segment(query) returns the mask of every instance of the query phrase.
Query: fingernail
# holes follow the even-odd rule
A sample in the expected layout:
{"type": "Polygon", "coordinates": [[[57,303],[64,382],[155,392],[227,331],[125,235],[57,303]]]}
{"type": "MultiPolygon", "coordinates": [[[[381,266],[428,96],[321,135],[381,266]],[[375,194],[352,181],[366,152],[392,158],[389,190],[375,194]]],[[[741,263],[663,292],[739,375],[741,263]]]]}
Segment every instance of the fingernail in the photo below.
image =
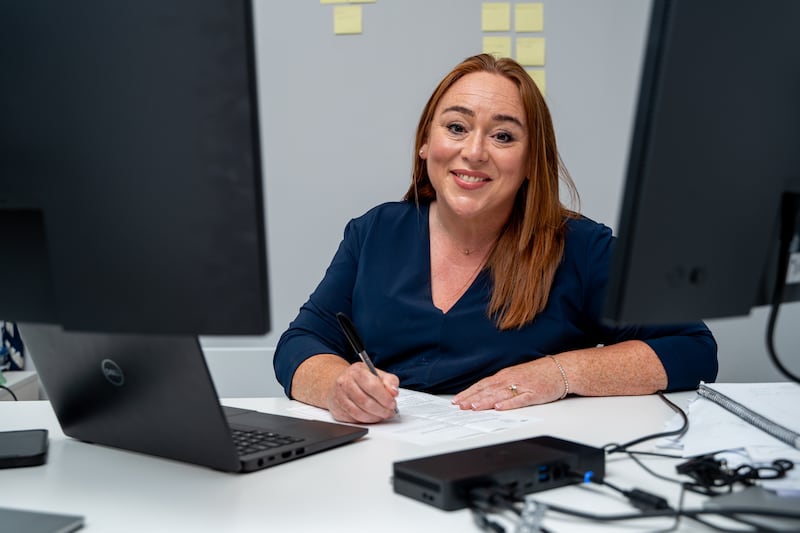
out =
{"type": "Polygon", "coordinates": [[[476,403],[472,403],[471,406],[473,410],[477,410],[478,406],[476,403]]]}

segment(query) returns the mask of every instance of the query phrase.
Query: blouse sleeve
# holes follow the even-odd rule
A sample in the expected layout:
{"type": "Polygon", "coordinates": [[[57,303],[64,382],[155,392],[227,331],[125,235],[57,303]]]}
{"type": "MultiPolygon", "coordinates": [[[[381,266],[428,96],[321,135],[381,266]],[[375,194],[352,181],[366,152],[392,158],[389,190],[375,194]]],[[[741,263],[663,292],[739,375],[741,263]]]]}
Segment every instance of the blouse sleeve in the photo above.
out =
{"type": "Polygon", "coordinates": [[[586,269],[589,287],[587,292],[589,296],[588,308],[598,329],[598,333],[602,344],[612,344],[628,340],[640,340],[648,344],[658,356],[667,374],[669,391],[695,389],[701,381],[712,382],[716,379],[718,369],[717,352],[717,344],[709,328],[702,322],[694,322],[675,324],[614,326],[602,318],[603,307],[608,281],[612,250],[615,240],[609,228],[599,225],[600,230],[595,232],[587,244],[586,269]],[[597,268],[596,265],[605,265],[605,268],[597,268]]]}
{"type": "Polygon", "coordinates": [[[330,353],[339,355],[348,361],[355,362],[350,350],[344,345],[345,341],[335,316],[338,311],[351,315],[353,285],[356,276],[360,246],[360,239],[356,221],[351,220],[346,227],[338,249],[322,280],[306,302],[302,306],[297,316],[280,338],[274,355],[273,364],[277,380],[283,387],[287,397],[291,397],[291,385],[294,374],[301,363],[315,354],[330,353]]]}

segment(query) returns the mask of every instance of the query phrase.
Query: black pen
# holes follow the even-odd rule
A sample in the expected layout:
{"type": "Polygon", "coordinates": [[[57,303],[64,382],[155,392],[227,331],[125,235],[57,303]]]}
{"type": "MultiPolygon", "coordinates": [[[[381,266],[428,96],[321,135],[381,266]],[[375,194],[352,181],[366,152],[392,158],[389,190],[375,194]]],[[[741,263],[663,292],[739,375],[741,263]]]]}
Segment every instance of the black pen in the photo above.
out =
{"type": "MultiPolygon", "coordinates": [[[[358,333],[352,320],[345,313],[337,312],[336,316],[341,328],[353,349],[374,376],[380,377],[366,350],[362,340],[358,333]]],[[[395,408],[395,414],[399,413],[399,409],[395,408]]]]}

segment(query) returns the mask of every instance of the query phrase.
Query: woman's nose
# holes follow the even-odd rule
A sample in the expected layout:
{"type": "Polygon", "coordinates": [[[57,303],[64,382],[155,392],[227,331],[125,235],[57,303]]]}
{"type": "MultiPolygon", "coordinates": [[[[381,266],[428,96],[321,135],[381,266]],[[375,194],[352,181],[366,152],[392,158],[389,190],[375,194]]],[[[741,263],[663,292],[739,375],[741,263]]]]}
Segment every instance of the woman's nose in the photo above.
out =
{"type": "Polygon", "coordinates": [[[466,160],[476,162],[482,162],[488,160],[488,152],[485,140],[482,135],[474,135],[467,140],[461,154],[466,160]]]}

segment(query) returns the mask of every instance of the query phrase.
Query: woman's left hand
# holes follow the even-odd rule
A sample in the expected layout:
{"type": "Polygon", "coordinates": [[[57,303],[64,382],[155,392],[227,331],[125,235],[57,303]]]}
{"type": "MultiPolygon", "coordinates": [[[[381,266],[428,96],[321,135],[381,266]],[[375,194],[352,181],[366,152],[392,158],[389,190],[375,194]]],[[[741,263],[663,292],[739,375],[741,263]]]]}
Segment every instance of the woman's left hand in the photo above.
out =
{"type": "Polygon", "coordinates": [[[536,360],[502,369],[493,375],[479,381],[455,396],[452,402],[464,410],[485,410],[489,409],[504,410],[551,402],[560,399],[564,392],[564,381],[557,365],[546,356],[536,360]]]}

